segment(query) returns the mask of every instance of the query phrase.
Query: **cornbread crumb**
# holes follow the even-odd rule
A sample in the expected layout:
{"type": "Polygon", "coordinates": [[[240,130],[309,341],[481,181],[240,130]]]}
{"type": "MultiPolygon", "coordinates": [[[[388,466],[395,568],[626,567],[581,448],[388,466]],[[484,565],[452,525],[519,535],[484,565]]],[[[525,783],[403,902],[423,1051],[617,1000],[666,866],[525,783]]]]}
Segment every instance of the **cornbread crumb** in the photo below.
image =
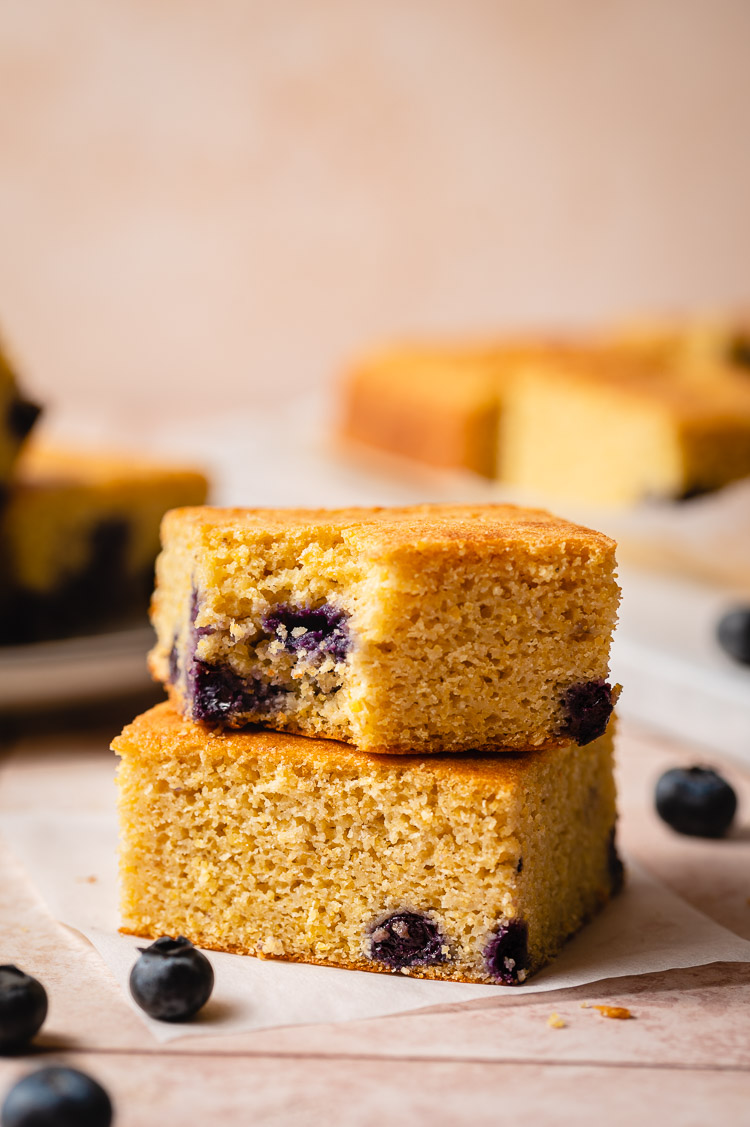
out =
{"type": "Polygon", "coordinates": [[[624,1020],[632,1018],[633,1016],[630,1010],[624,1007],[620,1007],[605,1005],[593,1005],[590,1007],[600,1012],[603,1017],[619,1020],[624,1020]]]}
{"type": "Polygon", "coordinates": [[[558,1013],[552,1011],[547,1020],[547,1024],[552,1028],[558,1029],[565,1028],[567,1024],[564,1019],[562,1019],[558,1013]]]}

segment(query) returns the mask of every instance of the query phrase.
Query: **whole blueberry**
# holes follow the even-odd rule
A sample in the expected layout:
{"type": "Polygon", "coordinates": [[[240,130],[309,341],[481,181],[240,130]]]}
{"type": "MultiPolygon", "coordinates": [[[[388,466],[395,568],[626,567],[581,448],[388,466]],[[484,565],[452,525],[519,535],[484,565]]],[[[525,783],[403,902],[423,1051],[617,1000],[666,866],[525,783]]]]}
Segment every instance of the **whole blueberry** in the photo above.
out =
{"type": "Polygon", "coordinates": [[[750,607],[736,608],[726,613],[719,621],[717,631],[718,642],[727,654],[737,661],[744,664],[750,664],[750,607]]]}
{"type": "Polygon", "coordinates": [[[113,1114],[110,1098],[100,1084],[85,1073],[66,1067],[48,1067],[24,1076],[8,1093],[2,1108],[1,1119],[2,1127],[110,1127],[113,1114]]]}
{"type": "Polygon", "coordinates": [[[193,1017],[208,1001],[214,985],[214,974],[210,961],[185,938],[161,937],[147,948],[143,949],[131,972],[129,985],[133,998],[148,1015],[161,1021],[182,1021],[193,1017]]]}
{"type": "Polygon", "coordinates": [[[47,1014],[48,1003],[46,991],[40,982],[13,965],[8,964],[0,966],[0,1052],[14,1051],[23,1048],[41,1028],[47,1014]]]}
{"type": "Polygon", "coordinates": [[[719,838],[725,834],[732,822],[737,808],[737,797],[732,787],[713,769],[699,766],[688,768],[674,768],[664,773],[657,782],[655,797],[656,810],[662,819],[676,831],[683,834],[712,838],[719,838]]]}

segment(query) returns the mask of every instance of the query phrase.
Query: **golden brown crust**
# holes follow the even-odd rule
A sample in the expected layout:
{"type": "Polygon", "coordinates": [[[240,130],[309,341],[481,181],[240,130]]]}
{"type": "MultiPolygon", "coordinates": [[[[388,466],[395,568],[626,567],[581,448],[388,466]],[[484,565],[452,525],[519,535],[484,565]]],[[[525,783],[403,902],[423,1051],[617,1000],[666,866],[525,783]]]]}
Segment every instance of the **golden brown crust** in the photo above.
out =
{"type": "Polygon", "coordinates": [[[614,554],[615,543],[603,533],[574,524],[540,509],[530,509],[508,504],[460,505],[427,504],[399,508],[293,509],[250,509],[203,506],[173,510],[164,517],[162,537],[165,543],[178,526],[191,526],[194,534],[207,535],[237,532],[251,540],[289,531],[297,526],[311,527],[336,533],[344,540],[362,548],[377,549],[460,547],[468,551],[472,545],[507,547],[511,545],[533,549],[562,542],[614,554]]]}
{"type": "Polygon", "coordinates": [[[246,758],[265,756],[284,762],[309,764],[312,769],[322,768],[329,769],[337,764],[361,764],[375,770],[419,768],[427,776],[465,776],[493,778],[498,786],[515,785],[526,771],[570,744],[571,740],[555,740],[541,748],[505,750],[502,754],[485,754],[474,752],[432,754],[426,757],[407,752],[384,754],[360,750],[338,741],[306,737],[264,728],[219,731],[182,717],[171,702],[166,700],[138,717],[112,742],[112,750],[119,754],[158,759],[184,755],[186,751],[197,752],[203,762],[231,760],[239,762],[246,758]]]}
{"type": "MultiPolygon", "coordinates": [[[[331,968],[433,980],[462,982],[467,984],[496,985],[486,974],[469,975],[451,967],[450,963],[441,963],[433,967],[411,966],[407,973],[363,957],[357,960],[335,959],[324,959],[291,953],[278,956],[233,943],[216,943],[194,933],[183,936],[196,946],[204,950],[237,955],[250,956],[272,961],[301,963],[331,968]]],[[[135,930],[125,927],[119,927],[120,934],[151,940],[161,938],[156,930],[135,930]]],[[[529,964],[526,979],[541,969],[540,965],[529,964]]],[[[518,983],[519,988],[524,984],[518,983]]]]}

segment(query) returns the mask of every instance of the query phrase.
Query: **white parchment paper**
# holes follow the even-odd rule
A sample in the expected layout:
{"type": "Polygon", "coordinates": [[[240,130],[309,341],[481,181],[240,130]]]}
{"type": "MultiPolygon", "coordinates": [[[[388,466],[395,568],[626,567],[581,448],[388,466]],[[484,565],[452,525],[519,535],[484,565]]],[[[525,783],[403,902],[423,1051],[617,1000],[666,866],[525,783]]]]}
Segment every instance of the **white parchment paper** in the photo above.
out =
{"type": "MultiPolygon", "coordinates": [[[[610,978],[723,962],[750,962],[750,944],[698,912],[632,862],[626,890],[568,945],[554,963],[520,988],[427,981],[405,976],[350,971],[208,952],[217,978],[213,997],[224,1015],[220,1021],[173,1026],[153,1021],[134,1006],[156,1040],[163,1042],[197,1033],[203,1036],[298,1024],[314,1024],[376,1017],[506,994],[516,996],[577,986],[610,978]]],[[[114,814],[72,812],[2,814],[0,831],[25,867],[55,918],[79,931],[94,945],[129,998],[128,977],[142,941],[118,934],[116,857],[117,828],[114,814]]]]}

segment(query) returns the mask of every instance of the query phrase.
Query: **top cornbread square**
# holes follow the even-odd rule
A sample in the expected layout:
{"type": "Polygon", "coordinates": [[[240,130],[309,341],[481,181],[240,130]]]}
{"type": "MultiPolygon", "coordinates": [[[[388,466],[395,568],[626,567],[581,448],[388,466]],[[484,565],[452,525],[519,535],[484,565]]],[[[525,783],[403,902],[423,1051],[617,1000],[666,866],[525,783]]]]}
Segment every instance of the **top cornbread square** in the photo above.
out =
{"type": "Polygon", "coordinates": [[[158,640],[150,658],[153,675],[166,684],[184,715],[205,723],[237,728],[252,723],[294,732],[343,740],[368,751],[412,752],[520,749],[595,738],[604,730],[612,705],[607,679],[609,649],[618,604],[614,544],[608,537],[542,512],[505,505],[426,505],[395,509],[299,510],[179,509],[165,515],[152,611],[158,640]]]}

